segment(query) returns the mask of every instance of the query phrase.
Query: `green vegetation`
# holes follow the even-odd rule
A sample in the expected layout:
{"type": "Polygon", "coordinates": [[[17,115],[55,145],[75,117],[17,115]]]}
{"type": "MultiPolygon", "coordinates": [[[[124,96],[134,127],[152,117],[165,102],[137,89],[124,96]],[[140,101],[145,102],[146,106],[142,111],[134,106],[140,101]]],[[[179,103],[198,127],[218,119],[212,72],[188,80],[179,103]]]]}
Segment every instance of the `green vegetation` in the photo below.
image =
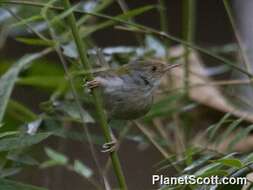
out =
{"type": "MultiPolygon", "coordinates": [[[[225,66],[227,70],[237,71],[245,75],[250,81],[252,77],[250,70],[241,68],[237,59],[232,60],[226,57],[236,54],[241,54],[246,64],[245,53],[238,39],[238,45],[228,44],[213,48],[202,48],[195,43],[197,17],[196,13],[197,0],[184,1],[182,9],[182,39],[167,33],[172,26],[167,19],[167,0],[157,0],[158,4],[141,6],[133,9],[129,8],[124,0],[84,1],[71,5],[69,0],[32,1],[0,0],[0,51],[4,50],[10,39],[6,37],[14,38],[16,43],[32,50],[19,57],[0,54],[0,189],[7,190],[43,190],[46,189],[24,184],[15,178],[18,174],[31,168],[42,170],[57,166],[79,175],[95,189],[111,189],[109,185],[124,190],[128,189],[130,178],[125,176],[124,165],[127,161],[120,153],[121,147],[108,155],[108,159],[105,164],[101,162],[100,155],[97,150],[103,143],[112,141],[111,130],[115,130],[120,144],[124,141],[132,141],[142,145],[149,145],[155,147],[155,154],[159,154],[161,162],[151,165],[157,173],[171,171],[170,176],[194,175],[199,176],[245,176],[252,171],[253,154],[246,152],[237,152],[237,145],[250,136],[253,129],[250,119],[241,114],[241,110],[227,111],[222,107],[210,106],[227,113],[219,113],[222,117],[203,116],[202,109],[211,110],[211,108],[201,107],[202,102],[191,97],[192,84],[191,73],[191,55],[205,55],[220,64],[225,66]],[[99,90],[95,90],[90,93],[83,88],[83,80],[91,80],[97,71],[124,64],[137,58],[150,58],[161,59],[165,62],[182,62],[183,84],[176,88],[170,86],[173,79],[170,75],[158,92],[156,100],[149,113],[136,121],[114,121],[108,122],[104,110],[99,90]],[[79,159],[72,159],[66,154],[59,150],[55,150],[44,144],[50,138],[72,140],[83,144],[90,150],[85,153],[91,155],[95,168],[79,159]],[[102,49],[97,48],[95,34],[106,29],[112,29],[131,33],[136,41],[137,46],[113,46],[102,49]],[[156,29],[137,23],[137,17],[153,11],[160,16],[160,29],[156,29]],[[43,100],[38,99],[23,102],[18,93],[22,88],[28,97],[41,95],[43,100]],[[113,15],[105,13],[107,9],[116,4],[121,13],[113,15]],[[174,43],[183,50],[179,55],[173,55],[174,43]],[[109,170],[113,172],[117,183],[112,183],[108,177],[109,170]],[[94,132],[94,126],[99,128],[100,133],[94,132]],[[201,127],[204,123],[209,125],[208,129],[201,127]],[[208,118],[207,122],[203,121],[208,118]]],[[[217,185],[178,185],[173,186],[155,187],[159,189],[232,189],[231,186],[217,185]]],[[[224,0],[224,11],[227,15],[236,36],[238,35],[229,2],[224,0]]],[[[231,81],[225,81],[223,85],[229,85],[231,81]]],[[[211,87],[207,83],[202,85],[211,87]]]]}

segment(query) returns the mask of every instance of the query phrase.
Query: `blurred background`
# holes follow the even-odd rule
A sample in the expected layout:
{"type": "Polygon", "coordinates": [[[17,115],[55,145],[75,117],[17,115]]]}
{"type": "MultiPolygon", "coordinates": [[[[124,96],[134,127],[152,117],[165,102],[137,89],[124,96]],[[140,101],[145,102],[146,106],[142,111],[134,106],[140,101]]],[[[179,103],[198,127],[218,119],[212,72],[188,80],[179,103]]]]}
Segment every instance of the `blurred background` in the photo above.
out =
{"type": "MultiPolygon", "coordinates": [[[[129,190],[159,189],[151,184],[151,178],[152,174],[160,173],[174,176],[180,173],[172,166],[167,163],[170,157],[170,164],[177,165],[182,170],[200,158],[209,155],[211,159],[219,159],[234,152],[243,152],[236,159],[242,162],[243,156],[248,156],[253,148],[250,134],[252,118],[252,91],[249,77],[236,69],[232,69],[213,57],[192,49],[188,62],[181,58],[175,61],[187,62],[191,66],[197,62],[197,68],[205,69],[203,81],[196,81],[201,83],[206,82],[223,81],[224,85],[219,86],[211,85],[197,91],[189,90],[188,94],[177,88],[182,88],[183,84],[173,85],[169,76],[163,83],[154,108],[140,123],[147,128],[159,145],[167,152],[165,156],[148,139],[144,132],[135,126],[125,129],[131,125],[125,122],[111,123],[117,137],[122,136],[121,144],[118,152],[129,190]],[[211,151],[203,153],[202,149],[194,149],[202,145],[203,141],[200,137],[210,133],[210,142],[203,142],[211,151]],[[231,139],[231,143],[226,141],[218,136],[225,133],[227,128],[231,129],[230,133],[222,138],[231,139]],[[238,85],[226,85],[230,81],[237,84],[235,80],[244,80],[238,85]],[[184,155],[190,155],[191,159],[184,159],[184,155]],[[214,141],[219,139],[219,143],[214,141]],[[237,133],[241,134],[238,138],[237,133]]],[[[86,190],[98,189],[94,183],[100,183],[100,177],[93,157],[90,152],[83,127],[75,118],[76,110],[68,105],[72,103],[68,87],[62,90],[61,85],[66,78],[57,54],[53,51],[37,60],[27,69],[21,72],[12,93],[2,121],[3,125],[1,129],[4,135],[0,140],[2,176],[25,183],[43,187],[53,190],[86,190]],[[27,130],[29,124],[34,127],[40,126],[41,133],[52,132],[48,138],[42,138],[28,146],[1,149],[1,143],[8,142],[14,138],[18,142],[27,130]],[[87,168],[83,174],[61,162],[52,163],[56,156],[66,158],[72,163],[76,160],[82,161],[87,168]]],[[[127,7],[126,11],[153,4],[156,7],[128,20],[162,31],[161,26],[161,14],[164,14],[166,30],[173,36],[188,41],[187,32],[190,27],[193,33],[189,44],[195,44],[206,50],[234,61],[238,67],[242,68],[251,73],[252,57],[252,26],[251,8],[253,4],[250,0],[228,1],[236,29],[232,26],[229,14],[221,0],[174,0],[160,1],[156,0],[135,1],[112,1],[99,12],[112,16],[122,14],[122,2],[127,7]],[[241,54],[236,35],[239,35],[239,41],[246,58],[246,67],[242,63],[245,57],[241,54]],[[189,8],[191,3],[195,4],[194,9],[189,8]],[[193,25],[187,27],[190,18],[193,25]],[[193,16],[189,17],[189,11],[193,11],[193,16]]],[[[40,18],[36,19],[34,15],[40,15],[40,8],[22,4],[0,3],[0,38],[0,72],[2,76],[24,55],[39,52],[49,46],[33,39],[38,37],[25,29],[32,27],[46,36],[50,36],[47,26],[43,30],[43,22],[47,22],[40,18]],[[29,37],[35,41],[28,41],[29,37]]],[[[89,48],[96,47],[113,52],[108,55],[111,63],[118,62],[123,63],[137,55],[130,53],[125,56],[127,46],[136,48],[146,46],[156,49],[163,47],[172,57],[180,52],[188,50],[185,46],[177,42],[157,36],[134,32],[118,28],[122,24],[114,25],[96,30],[90,34],[84,41],[89,48]],[[113,49],[120,46],[124,49],[118,53],[113,49]]],[[[77,59],[72,57],[69,47],[71,40],[61,38],[63,33],[68,30],[62,26],[63,18],[55,28],[57,39],[64,41],[61,45],[72,73],[81,69],[75,66],[77,59]]],[[[99,161],[103,167],[107,163],[108,155],[100,152],[103,139],[101,130],[95,122],[88,122],[87,126],[92,134],[99,161]]],[[[83,24],[85,33],[85,26],[91,26],[106,20],[92,16],[83,24]]],[[[92,6],[96,6],[99,0],[81,1],[82,9],[92,6]]],[[[108,179],[112,187],[116,187],[117,183],[112,170],[108,171],[108,179]]],[[[81,98],[89,113],[93,109],[80,90],[81,98]]],[[[189,84],[194,84],[195,79],[188,77],[189,84]]],[[[60,13],[56,11],[53,16],[49,14],[48,18],[53,18],[60,13]]],[[[77,19],[81,19],[84,14],[76,13],[77,19]]],[[[155,52],[144,55],[158,57],[155,52]]],[[[232,169],[224,163],[226,172],[232,169]]],[[[184,83],[184,80],[178,69],[180,79],[184,83]]],[[[75,82],[79,86],[81,82],[78,78],[75,82]]],[[[79,1],[71,1],[75,5],[79,1]]],[[[204,165],[198,165],[197,170],[204,165]]]]}

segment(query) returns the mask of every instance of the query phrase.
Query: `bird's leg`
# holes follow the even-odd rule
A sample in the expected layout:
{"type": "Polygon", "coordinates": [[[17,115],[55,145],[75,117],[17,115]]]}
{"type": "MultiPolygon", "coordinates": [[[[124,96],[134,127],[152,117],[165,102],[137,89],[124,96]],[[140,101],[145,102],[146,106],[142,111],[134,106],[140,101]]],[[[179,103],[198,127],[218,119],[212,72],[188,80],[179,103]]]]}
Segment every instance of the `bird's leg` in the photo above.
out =
{"type": "MultiPolygon", "coordinates": [[[[102,145],[102,149],[101,152],[112,152],[117,150],[118,145],[117,140],[114,135],[112,131],[110,131],[111,139],[112,139],[111,141],[106,143],[102,145]]],[[[84,86],[88,88],[90,90],[91,90],[97,87],[101,86],[101,81],[94,79],[93,80],[85,82],[84,86]]]]}
{"type": "Polygon", "coordinates": [[[117,140],[112,132],[112,130],[110,134],[111,134],[112,141],[106,143],[102,145],[102,151],[100,152],[108,152],[110,153],[116,151],[118,147],[118,143],[117,140]]]}

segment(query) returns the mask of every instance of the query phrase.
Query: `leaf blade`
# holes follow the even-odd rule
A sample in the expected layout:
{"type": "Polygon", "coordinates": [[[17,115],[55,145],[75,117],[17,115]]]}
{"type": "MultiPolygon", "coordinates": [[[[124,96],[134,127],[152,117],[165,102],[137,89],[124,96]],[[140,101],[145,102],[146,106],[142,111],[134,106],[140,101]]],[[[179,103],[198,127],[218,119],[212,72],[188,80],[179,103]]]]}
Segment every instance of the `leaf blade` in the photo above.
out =
{"type": "Polygon", "coordinates": [[[0,179],[0,189],[7,190],[46,190],[45,188],[37,187],[30,185],[25,184],[18,182],[10,180],[2,179],[0,179]]]}
{"type": "Polygon", "coordinates": [[[0,79],[0,123],[2,122],[6,109],[8,103],[10,98],[11,93],[17,80],[19,74],[23,68],[27,66],[34,60],[39,58],[48,53],[48,49],[45,50],[41,52],[27,55],[24,56],[8,70],[0,79]]]}

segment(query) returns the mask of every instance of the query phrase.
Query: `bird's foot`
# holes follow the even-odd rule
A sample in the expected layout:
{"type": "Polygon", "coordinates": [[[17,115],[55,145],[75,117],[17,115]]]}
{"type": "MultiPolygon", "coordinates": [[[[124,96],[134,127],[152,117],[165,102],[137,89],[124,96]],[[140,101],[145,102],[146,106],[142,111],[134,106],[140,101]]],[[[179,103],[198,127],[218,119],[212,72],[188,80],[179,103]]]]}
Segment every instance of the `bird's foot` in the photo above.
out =
{"type": "Polygon", "coordinates": [[[115,139],[110,142],[108,142],[102,145],[102,150],[100,151],[106,153],[109,152],[110,153],[116,151],[118,147],[118,144],[116,139],[115,139]]]}
{"type": "Polygon", "coordinates": [[[100,82],[98,80],[94,79],[90,81],[85,81],[84,85],[82,86],[89,88],[87,89],[91,90],[95,88],[100,86],[100,82]]]}

